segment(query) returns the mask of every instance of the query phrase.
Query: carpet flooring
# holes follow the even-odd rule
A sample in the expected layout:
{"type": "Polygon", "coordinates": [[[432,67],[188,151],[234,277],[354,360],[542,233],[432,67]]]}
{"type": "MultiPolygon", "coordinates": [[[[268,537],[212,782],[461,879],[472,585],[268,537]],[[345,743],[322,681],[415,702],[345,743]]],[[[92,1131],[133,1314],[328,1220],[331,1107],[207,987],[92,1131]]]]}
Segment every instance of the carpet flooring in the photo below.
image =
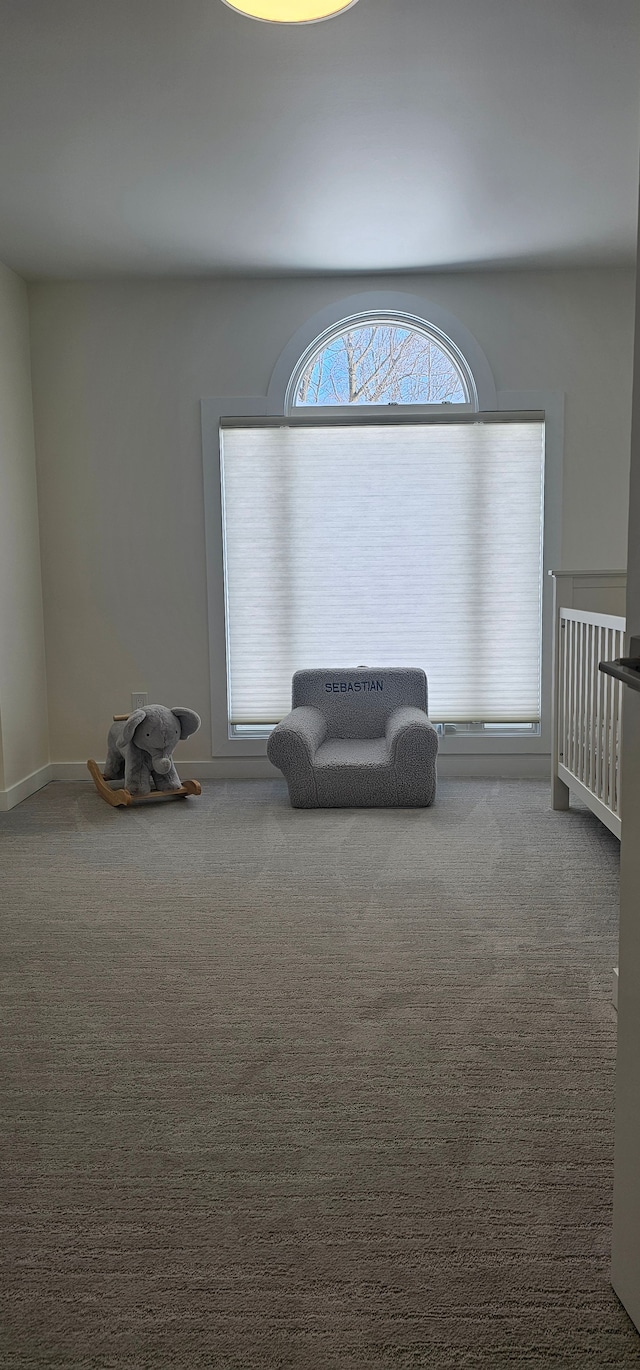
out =
{"type": "Polygon", "coordinates": [[[529,1370],[640,1367],[640,1339],[609,1285],[615,1019],[610,1000],[616,949],[618,843],[586,810],[552,813],[546,784],[500,781],[442,781],[432,810],[291,811],[283,783],[207,783],[201,799],[128,811],[108,809],[88,784],[53,784],[0,819],[3,1180],[0,1363],[4,1370],[166,1370],[529,1370]]]}

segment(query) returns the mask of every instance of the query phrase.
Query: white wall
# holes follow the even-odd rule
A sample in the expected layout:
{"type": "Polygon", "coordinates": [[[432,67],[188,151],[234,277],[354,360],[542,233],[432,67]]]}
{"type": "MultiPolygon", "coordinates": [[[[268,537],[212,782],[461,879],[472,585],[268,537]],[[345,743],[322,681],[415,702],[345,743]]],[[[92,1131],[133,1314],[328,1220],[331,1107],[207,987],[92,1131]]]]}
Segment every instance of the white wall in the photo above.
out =
{"type": "Polygon", "coordinates": [[[203,716],[203,730],[180,749],[183,759],[211,757],[201,438],[199,401],[210,395],[265,394],[274,364],[289,338],[310,315],[357,290],[395,288],[426,296],[458,316],[487,354],[499,390],[528,388],[566,391],[566,440],[562,563],[567,569],[624,567],[626,559],[634,289],[633,271],[622,269],[470,274],[424,277],[35,284],[30,287],[31,322],[52,758],[64,762],[104,756],[104,735],[111,713],[128,709],[132,689],[147,689],[151,699],[194,706],[203,716]]]}
{"type": "MultiPolygon", "coordinates": [[[[637,1160],[640,1152],[640,921],[638,913],[640,874],[640,694],[625,686],[622,767],[622,813],[618,1018],[612,1268],[613,1287],[640,1331],[640,1173],[637,1160]]],[[[627,625],[630,637],[640,638],[640,278],[637,292],[628,546],[627,625]]]]}
{"type": "Polygon", "coordinates": [[[48,766],[48,733],[43,624],[29,342],[28,298],[25,283],[0,263],[0,808],[5,808],[48,778],[40,772],[48,766]]]}

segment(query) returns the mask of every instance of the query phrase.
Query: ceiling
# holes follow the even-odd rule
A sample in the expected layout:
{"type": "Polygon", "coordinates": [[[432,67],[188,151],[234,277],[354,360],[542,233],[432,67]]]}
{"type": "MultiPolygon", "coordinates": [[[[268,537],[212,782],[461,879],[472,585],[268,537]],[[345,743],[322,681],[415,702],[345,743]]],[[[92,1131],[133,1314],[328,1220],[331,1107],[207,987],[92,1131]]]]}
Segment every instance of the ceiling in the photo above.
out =
{"type": "Polygon", "coordinates": [[[640,138],[640,5],[632,0],[365,0],[328,22],[298,27],[273,26],[243,18],[218,0],[0,0],[0,259],[28,278],[147,274],[360,272],[631,261],[635,254],[640,138]]]}

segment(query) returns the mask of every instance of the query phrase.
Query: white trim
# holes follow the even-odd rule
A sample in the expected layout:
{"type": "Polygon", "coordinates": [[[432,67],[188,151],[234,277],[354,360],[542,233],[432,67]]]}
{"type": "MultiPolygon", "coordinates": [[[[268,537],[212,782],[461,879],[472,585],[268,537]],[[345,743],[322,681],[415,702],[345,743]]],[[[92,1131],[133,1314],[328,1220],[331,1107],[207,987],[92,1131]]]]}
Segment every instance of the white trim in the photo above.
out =
{"type": "Polygon", "coordinates": [[[267,414],[266,397],[241,397],[237,398],[214,398],[202,401],[201,412],[204,471],[204,506],[209,645],[212,756],[266,754],[266,744],[261,748],[243,741],[231,740],[228,735],[228,696],[226,622],[224,595],[224,567],[220,448],[219,438],[220,420],[224,417],[261,417],[267,414]]]}
{"type": "MultiPolygon", "coordinates": [[[[493,411],[543,412],[545,419],[545,475],[542,601],[542,699],[540,735],[526,740],[521,737],[445,737],[441,743],[441,756],[475,755],[483,759],[489,756],[551,755],[552,644],[553,640],[553,591],[551,578],[546,572],[559,563],[561,543],[564,433],[564,395],[560,392],[522,390],[498,392],[493,411]]],[[[258,738],[229,738],[226,657],[222,515],[221,505],[219,427],[221,418],[270,416],[267,399],[260,397],[242,397],[227,399],[218,397],[201,401],[202,416],[210,671],[212,756],[217,757],[266,757],[266,740],[258,738]]]]}
{"type": "Polygon", "coordinates": [[[452,344],[463,360],[465,372],[471,376],[477,396],[477,407],[480,411],[497,409],[495,382],[487,359],[477,340],[455,316],[427,298],[397,291],[374,291],[355,294],[335,302],[305,321],[285,346],[273,370],[267,393],[267,414],[286,414],[287,394],[292,377],[303,357],[323,335],[354,316],[379,313],[407,315],[427,331],[434,331],[452,344]]]}
{"type": "Polygon", "coordinates": [[[37,791],[49,784],[52,778],[52,766],[47,764],[15,784],[4,790],[0,790],[0,812],[8,811],[37,791]]]}
{"type": "Polygon", "coordinates": [[[439,778],[464,778],[491,779],[498,778],[527,780],[547,778],[549,759],[547,755],[521,752],[497,753],[492,750],[491,754],[479,755],[468,754],[450,755],[439,753],[437,766],[439,778]]]}
{"type": "Polygon", "coordinates": [[[627,574],[626,570],[573,570],[559,571],[551,569],[548,574],[558,578],[563,577],[587,582],[587,589],[595,585],[599,586],[601,581],[614,580],[622,582],[622,586],[626,589],[626,582],[627,574]]]}
{"type": "Polygon", "coordinates": [[[547,572],[560,561],[562,526],[564,436],[564,417],[565,397],[562,392],[527,390],[506,390],[498,393],[498,406],[499,410],[540,409],[545,412],[545,461],[544,484],[542,597],[542,654],[540,750],[550,754],[552,733],[553,647],[554,628],[553,615],[553,582],[547,572]]]}
{"type": "MultiPolygon", "coordinates": [[[[179,774],[183,780],[189,778],[201,780],[274,778],[279,775],[266,757],[223,757],[194,761],[184,760],[178,756],[175,760],[179,774]]],[[[53,763],[51,780],[55,782],[72,781],[85,781],[93,787],[93,782],[89,774],[86,761],[53,763]]],[[[104,761],[99,759],[98,765],[102,772],[104,766],[104,761]]]]}
{"type": "MultiPolygon", "coordinates": [[[[479,407],[475,380],[466,359],[450,338],[432,324],[428,328],[423,320],[412,314],[395,309],[387,311],[379,310],[374,313],[368,311],[353,315],[326,330],[320,337],[316,337],[301,356],[290,377],[285,397],[284,410],[287,415],[314,411],[317,406],[296,406],[295,399],[302,375],[321,353],[334,341],[348,330],[371,326],[400,324],[436,344],[458,374],[466,396],[464,401],[446,405],[446,410],[477,411],[479,407]]],[[[428,406],[435,411],[443,408],[442,403],[428,406]]],[[[339,410],[351,406],[333,406],[339,410]]]]}
{"type": "MultiPolygon", "coordinates": [[[[504,754],[478,755],[470,754],[448,755],[438,754],[438,773],[441,778],[475,778],[548,779],[550,759],[548,755],[535,755],[523,752],[518,754],[504,754]]],[[[201,780],[248,779],[283,779],[281,773],[263,756],[243,757],[229,756],[198,761],[182,761],[177,757],[177,767],[181,777],[201,780]]],[[[93,787],[85,762],[52,763],[50,781],[85,781],[93,787]]]]}

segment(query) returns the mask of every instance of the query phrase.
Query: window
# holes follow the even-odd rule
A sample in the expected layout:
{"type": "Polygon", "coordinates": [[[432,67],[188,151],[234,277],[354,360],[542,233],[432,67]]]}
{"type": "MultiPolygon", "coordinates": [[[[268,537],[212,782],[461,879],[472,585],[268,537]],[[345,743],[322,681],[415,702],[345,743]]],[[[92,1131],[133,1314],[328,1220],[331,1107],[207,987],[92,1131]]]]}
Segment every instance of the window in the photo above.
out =
{"type": "Polygon", "coordinates": [[[435,302],[399,292],[372,291],[335,301],[303,324],[282,349],[265,396],[217,397],[202,401],[213,755],[261,757],[269,730],[290,708],[291,675],[299,666],[403,663],[424,665],[429,681],[429,706],[447,757],[527,759],[526,774],[536,774],[550,742],[552,624],[550,582],[543,570],[561,561],[563,396],[528,388],[497,393],[488,362],[474,335],[435,302]],[[345,384],[346,344],[358,348],[365,369],[376,346],[395,355],[409,336],[415,340],[403,359],[416,362],[410,377],[388,366],[384,390],[345,384]],[[333,362],[335,392],[330,397],[325,380],[333,362]],[[218,528],[222,527],[224,574],[221,578],[218,528]],[[392,399],[398,393],[420,403],[392,399]]]}
{"type": "Polygon", "coordinates": [[[442,724],[536,724],[540,718],[542,504],[545,425],[541,415],[446,415],[420,420],[366,412],[358,418],[305,418],[223,421],[221,433],[225,556],[229,722],[236,737],[271,726],[289,711],[292,672],[314,666],[417,664],[426,668],[431,717],[442,724]]]}
{"type": "Polygon", "coordinates": [[[316,343],[297,369],[291,389],[292,407],[380,404],[468,405],[470,401],[469,387],[461,363],[455,359],[452,344],[447,344],[411,321],[381,317],[361,321],[355,320],[316,343]]]}

